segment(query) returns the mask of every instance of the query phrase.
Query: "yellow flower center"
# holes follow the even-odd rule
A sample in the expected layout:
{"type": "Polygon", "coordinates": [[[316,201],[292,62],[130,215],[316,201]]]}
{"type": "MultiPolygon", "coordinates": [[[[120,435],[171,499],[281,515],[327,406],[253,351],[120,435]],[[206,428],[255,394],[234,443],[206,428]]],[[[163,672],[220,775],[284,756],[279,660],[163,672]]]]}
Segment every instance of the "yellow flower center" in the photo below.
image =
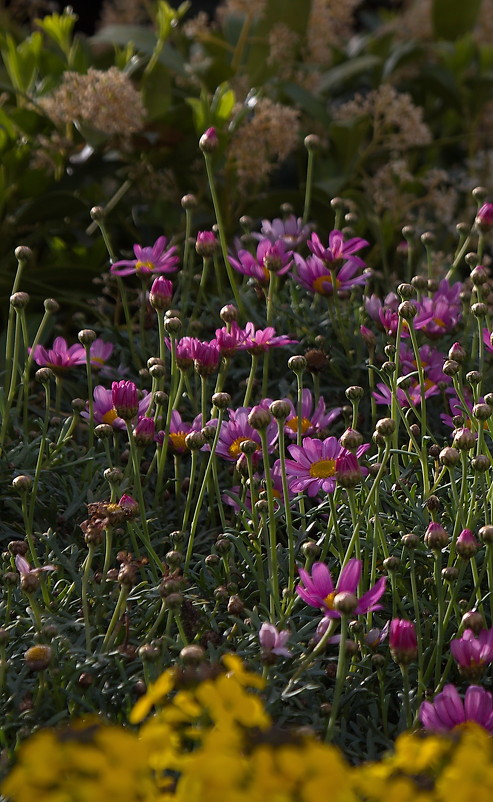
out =
{"type": "MultiPolygon", "coordinates": [[[[329,275],[322,275],[315,279],[312,285],[313,290],[323,295],[332,295],[332,277],[329,275]]],[[[336,278],[336,288],[340,287],[340,281],[336,278]]]]}
{"type": "Polygon", "coordinates": [[[137,273],[139,272],[148,270],[151,271],[153,270],[154,266],[153,262],[149,261],[137,261],[135,267],[137,273]]]}
{"type": "MultiPolygon", "coordinates": [[[[235,439],[228,448],[229,453],[232,457],[237,458],[241,453],[240,447],[241,443],[249,439],[243,435],[235,439]]],[[[261,449],[257,446],[257,450],[261,449]]]]}
{"type": "MultiPolygon", "coordinates": [[[[295,416],[286,421],[286,426],[290,429],[295,433],[299,432],[298,431],[298,416],[295,416]]],[[[311,425],[311,421],[307,418],[303,417],[301,421],[301,431],[303,434],[309,429],[311,425]]]]}
{"type": "Polygon", "coordinates": [[[177,432],[175,433],[170,433],[169,437],[171,441],[174,448],[178,451],[182,451],[187,450],[187,445],[186,447],[185,439],[187,435],[185,432],[177,432]]]}
{"type": "Polygon", "coordinates": [[[338,592],[339,591],[335,590],[324,598],[324,604],[331,610],[335,609],[334,606],[334,599],[338,592]]]}
{"type": "Polygon", "coordinates": [[[109,410],[102,416],[102,419],[103,423],[111,425],[118,416],[115,409],[113,408],[109,410]]]}
{"type": "Polygon", "coordinates": [[[442,328],[446,328],[446,324],[442,319],[435,317],[433,318],[433,322],[437,325],[442,328]]]}
{"type": "Polygon", "coordinates": [[[327,478],[333,476],[335,473],[335,469],[336,461],[331,459],[327,460],[320,460],[312,464],[309,472],[311,477],[318,478],[327,478]]]}
{"type": "Polygon", "coordinates": [[[100,357],[94,356],[91,355],[91,364],[92,362],[94,367],[94,363],[101,364],[99,365],[104,365],[104,359],[100,357]]]}

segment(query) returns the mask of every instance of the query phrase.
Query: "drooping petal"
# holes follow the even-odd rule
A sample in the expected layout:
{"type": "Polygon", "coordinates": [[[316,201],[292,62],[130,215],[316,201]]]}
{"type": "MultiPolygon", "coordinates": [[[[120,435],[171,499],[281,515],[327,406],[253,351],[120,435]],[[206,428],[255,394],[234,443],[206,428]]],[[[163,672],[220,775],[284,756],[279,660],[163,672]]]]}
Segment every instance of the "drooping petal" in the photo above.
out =
{"type": "Polygon", "coordinates": [[[381,609],[381,605],[377,604],[384,593],[386,585],[387,577],[383,576],[376,583],[376,584],[360,597],[356,611],[358,615],[374,610],[381,609]]]}
{"type": "Polygon", "coordinates": [[[361,577],[362,566],[360,560],[354,558],[349,560],[345,567],[341,571],[337,585],[337,592],[347,592],[355,594],[361,577]]]}

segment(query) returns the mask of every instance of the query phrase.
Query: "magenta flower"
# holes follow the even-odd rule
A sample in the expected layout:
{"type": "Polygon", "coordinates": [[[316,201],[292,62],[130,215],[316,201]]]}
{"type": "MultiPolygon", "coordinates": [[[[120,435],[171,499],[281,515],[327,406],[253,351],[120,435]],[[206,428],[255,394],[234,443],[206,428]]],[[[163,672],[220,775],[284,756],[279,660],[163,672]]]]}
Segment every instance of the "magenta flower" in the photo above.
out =
{"type": "Polygon", "coordinates": [[[143,447],[151,445],[154,441],[155,429],[155,425],[154,418],[149,416],[141,416],[139,419],[133,430],[133,436],[138,446],[142,446],[143,447]]]}
{"type": "MultiPolygon", "coordinates": [[[[107,424],[118,429],[125,429],[125,422],[118,414],[113,403],[113,394],[111,389],[107,389],[100,385],[94,388],[93,396],[94,400],[94,419],[97,424],[107,424]]],[[[152,399],[152,394],[145,391],[143,397],[138,403],[136,415],[143,416],[146,412],[152,399]]],[[[80,413],[82,417],[89,419],[89,413],[87,410],[80,413]]]]}
{"type": "Polygon", "coordinates": [[[196,252],[201,256],[207,258],[211,257],[216,251],[219,245],[218,239],[213,231],[199,231],[197,234],[195,246],[196,252]]]}
{"type": "Polygon", "coordinates": [[[153,246],[142,247],[137,244],[133,246],[134,253],[136,258],[133,260],[121,260],[111,265],[110,272],[115,275],[122,276],[130,275],[134,273],[141,276],[146,276],[155,273],[167,273],[176,271],[179,259],[176,255],[176,247],[165,248],[168,241],[165,236],[161,236],[156,241],[153,246]]]}
{"type": "Polygon", "coordinates": [[[215,339],[210,342],[217,345],[222,356],[229,357],[239,350],[245,350],[247,347],[246,340],[247,336],[246,331],[242,330],[235,320],[227,327],[223,327],[215,330],[215,339]]]}
{"type": "Polygon", "coordinates": [[[335,471],[336,482],[345,488],[353,488],[361,481],[362,477],[368,474],[367,469],[361,467],[356,456],[349,451],[346,451],[336,458],[335,471]]]}
{"type": "Polygon", "coordinates": [[[137,502],[133,497],[128,494],[123,494],[118,502],[118,506],[120,507],[128,513],[134,514],[137,513],[139,506],[137,502]]]}
{"type": "Polygon", "coordinates": [[[491,733],[493,733],[493,699],[491,694],[480,686],[472,685],[468,687],[463,702],[454,684],[447,684],[441,693],[436,696],[433,702],[423,702],[420,709],[420,718],[425,729],[434,732],[447,732],[467,722],[475,722],[491,733]]]}
{"type": "MultiPolygon", "coordinates": [[[[298,254],[293,254],[297,272],[295,277],[299,284],[311,292],[326,296],[331,296],[333,292],[333,276],[322,260],[316,256],[308,256],[306,260],[298,254]]],[[[369,274],[354,275],[360,271],[359,263],[352,259],[339,267],[335,263],[332,270],[336,271],[335,280],[336,288],[338,293],[349,292],[356,286],[365,284],[369,279],[369,274]]]]}
{"type": "Polygon", "coordinates": [[[112,401],[118,417],[124,420],[130,420],[136,416],[138,411],[138,391],[136,386],[133,381],[122,380],[121,382],[112,382],[112,401]]]}
{"type": "Polygon", "coordinates": [[[466,629],[461,638],[453,639],[450,643],[450,648],[452,655],[458,666],[460,674],[469,680],[477,681],[482,675],[487,665],[493,663],[493,628],[488,630],[484,629],[480,631],[477,637],[471,629],[466,629]]]}
{"type": "MultiPolygon", "coordinates": [[[[176,342],[176,359],[178,367],[182,370],[188,370],[193,364],[193,349],[196,338],[185,336],[176,342]]],[[[166,338],[165,343],[168,349],[171,350],[171,344],[170,340],[166,338]]]]}
{"type": "Polygon", "coordinates": [[[444,279],[440,282],[438,291],[431,298],[426,296],[417,304],[418,312],[413,322],[414,329],[421,330],[431,339],[436,339],[449,332],[455,327],[462,317],[461,301],[459,296],[463,286],[459,281],[450,287],[448,280],[444,279]]]}
{"type": "Polygon", "coordinates": [[[493,203],[486,203],[481,206],[476,215],[475,222],[476,226],[482,231],[486,231],[490,229],[493,225],[493,203]]]}
{"type": "MultiPolygon", "coordinates": [[[[248,423],[248,416],[251,411],[250,407],[242,407],[229,411],[229,420],[222,423],[216,451],[218,455],[229,461],[236,461],[242,454],[239,446],[246,440],[251,440],[258,444],[257,450],[253,455],[253,462],[258,462],[261,456],[261,440],[259,432],[248,423]]],[[[273,419],[266,429],[266,435],[269,453],[273,450],[278,434],[276,421],[273,419]]],[[[217,426],[217,418],[209,423],[217,426]]]]}
{"type": "Polygon", "coordinates": [[[154,309],[159,310],[164,310],[169,308],[171,304],[173,292],[173,286],[171,281],[159,275],[152,283],[149,293],[149,302],[154,309]]]}
{"type": "Polygon", "coordinates": [[[192,338],[191,351],[194,362],[194,366],[198,373],[203,376],[212,374],[218,367],[221,356],[219,348],[215,341],[207,342],[192,338]]]}
{"type": "Polygon", "coordinates": [[[21,577],[21,579],[30,575],[39,576],[39,574],[58,570],[57,566],[50,564],[33,568],[32,569],[26,558],[20,554],[16,554],[15,559],[15,565],[21,577]]]}
{"type": "MultiPolygon", "coordinates": [[[[376,294],[372,294],[369,298],[365,298],[365,310],[371,319],[376,322],[379,328],[385,331],[388,335],[392,336],[396,335],[399,318],[397,310],[400,302],[399,298],[395,293],[391,292],[385,298],[383,303],[376,294]]],[[[403,339],[410,336],[408,326],[405,320],[401,329],[403,339]]]]}
{"type": "Polygon", "coordinates": [[[233,267],[239,272],[243,274],[254,278],[261,283],[268,283],[270,278],[270,270],[280,275],[287,273],[290,269],[292,265],[292,252],[286,248],[285,244],[281,239],[273,243],[268,239],[263,239],[257,247],[256,256],[245,250],[239,250],[236,258],[230,256],[230,261],[233,267]]]}
{"type": "Polygon", "coordinates": [[[303,225],[302,218],[297,218],[292,214],[284,219],[276,218],[271,221],[266,219],[262,220],[262,225],[260,234],[254,233],[252,236],[257,239],[267,238],[273,244],[281,239],[288,248],[294,248],[306,240],[311,231],[309,225],[303,225]]]}
{"type": "Polygon", "coordinates": [[[290,652],[285,646],[290,636],[290,630],[284,630],[278,631],[274,625],[267,623],[263,623],[259,631],[259,642],[265,652],[276,655],[290,657],[290,652]]]}
{"type": "Polygon", "coordinates": [[[400,665],[406,665],[415,659],[418,651],[416,629],[413,622],[401,619],[392,619],[389,631],[389,645],[391,654],[394,661],[400,665]]]}
{"type": "Polygon", "coordinates": [[[332,230],[329,235],[329,240],[328,247],[324,247],[320,239],[317,234],[313,232],[307,243],[309,250],[324,263],[326,267],[335,268],[340,266],[343,261],[350,260],[358,267],[363,268],[366,264],[358,257],[354,256],[355,253],[368,245],[367,241],[361,238],[352,238],[346,241],[342,232],[338,230],[332,230]]]}
{"type": "Polygon", "coordinates": [[[98,338],[92,344],[90,348],[90,361],[91,365],[94,369],[98,370],[104,367],[108,359],[110,358],[113,351],[113,344],[104,342],[102,339],[98,338]]]}
{"type": "MultiPolygon", "coordinates": [[[[305,437],[301,446],[295,445],[288,446],[288,450],[293,459],[286,459],[286,472],[288,476],[289,489],[295,493],[306,492],[310,497],[314,497],[320,492],[333,493],[336,486],[336,465],[337,457],[351,453],[343,448],[335,437],[329,437],[322,441],[317,439],[305,437]]],[[[368,449],[370,444],[366,444],[359,447],[356,454],[359,459],[368,449]]]]}
{"type": "MultiPolygon", "coordinates": [[[[327,413],[324,397],[320,397],[316,407],[314,409],[314,400],[310,389],[304,388],[302,394],[301,414],[302,418],[301,423],[301,432],[304,437],[328,428],[337,417],[341,414],[342,408],[336,407],[327,413]]],[[[286,398],[284,400],[290,405],[290,413],[286,419],[285,426],[285,431],[287,435],[293,438],[297,437],[298,427],[298,417],[296,409],[290,399],[286,398]]]]}
{"type": "Polygon", "coordinates": [[[32,350],[32,355],[34,360],[38,365],[49,367],[56,373],[63,372],[75,366],[85,364],[86,360],[85,350],[83,346],[77,343],[69,347],[66,341],[63,337],[56,337],[51,349],[46,349],[42,345],[38,345],[33,349],[29,349],[30,354],[32,350]]]}
{"type": "MultiPolygon", "coordinates": [[[[340,613],[334,609],[334,600],[338,593],[345,592],[356,595],[362,569],[362,561],[357,559],[351,559],[342,570],[335,588],[328,567],[323,563],[313,563],[311,576],[306,570],[300,568],[299,572],[302,582],[295,588],[298,595],[309,605],[321,609],[325,617],[332,618],[340,618],[340,613]]],[[[379,578],[376,584],[360,597],[355,611],[356,615],[362,614],[383,608],[379,601],[385,591],[386,577],[379,578]]]]}
{"type": "MultiPolygon", "coordinates": [[[[200,413],[191,424],[183,421],[180,414],[177,410],[173,410],[171,414],[169,437],[169,441],[174,452],[181,455],[187,453],[189,450],[186,444],[185,439],[187,435],[194,431],[200,431],[202,427],[202,417],[200,413]]],[[[162,444],[164,437],[164,431],[158,433],[158,443],[162,444]]]]}
{"type": "Polygon", "coordinates": [[[263,330],[259,329],[255,332],[255,325],[251,322],[247,322],[245,329],[246,335],[246,348],[250,354],[257,355],[264,353],[270,348],[275,347],[280,347],[299,342],[290,338],[286,335],[276,335],[274,327],[268,327],[263,330]]]}

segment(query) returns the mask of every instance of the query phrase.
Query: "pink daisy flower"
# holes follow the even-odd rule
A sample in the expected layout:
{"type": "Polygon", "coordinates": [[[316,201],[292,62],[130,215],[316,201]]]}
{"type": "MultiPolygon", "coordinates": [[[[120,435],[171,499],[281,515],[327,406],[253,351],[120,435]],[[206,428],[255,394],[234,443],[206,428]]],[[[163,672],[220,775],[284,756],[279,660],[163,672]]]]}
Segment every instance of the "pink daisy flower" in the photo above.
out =
{"type": "MultiPolygon", "coordinates": [[[[302,392],[301,427],[301,432],[303,436],[307,436],[324,429],[328,428],[335,419],[341,414],[342,408],[338,406],[327,413],[324,397],[320,397],[316,407],[314,407],[314,400],[310,389],[304,388],[302,392]]],[[[290,399],[286,398],[284,400],[290,405],[290,413],[287,418],[285,424],[285,431],[288,436],[296,438],[298,430],[298,417],[296,408],[290,399]]]]}
{"type": "Polygon", "coordinates": [[[230,357],[239,350],[245,350],[247,346],[246,341],[247,336],[246,331],[242,330],[236,321],[233,321],[229,327],[223,327],[215,330],[215,339],[211,341],[218,347],[222,356],[230,357]]]}
{"type": "Polygon", "coordinates": [[[251,277],[264,284],[269,282],[270,278],[270,269],[280,275],[287,273],[290,269],[292,265],[292,252],[288,250],[285,244],[281,239],[273,243],[266,238],[259,243],[255,257],[247,250],[239,250],[236,258],[230,256],[230,261],[232,265],[238,272],[251,277]]]}
{"type": "MultiPolygon", "coordinates": [[[[309,605],[321,609],[325,617],[332,618],[340,618],[340,613],[334,609],[334,599],[340,592],[347,592],[356,595],[361,576],[362,566],[361,560],[352,558],[342,570],[335,587],[328,567],[323,563],[318,562],[313,564],[311,574],[300,568],[299,573],[302,581],[296,588],[297,594],[309,605]]],[[[376,584],[360,597],[355,611],[355,615],[364,614],[370,611],[381,609],[383,605],[377,604],[385,591],[386,577],[379,578],[376,584]]]]}
{"type": "Polygon", "coordinates": [[[98,370],[104,367],[108,359],[110,358],[113,351],[113,344],[104,342],[102,339],[98,338],[92,344],[90,348],[90,359],[91,365],[94,369],[98,370]]]}
{"type": "MultiPolygon", "coordinates": [[[[339,457],[351,453],[342,447],[335,437],[329,437],[322,441],[308,437],[305,437],[301,446],[293,445],[289,446],[288,450],[293,459],[286,459],[286,470],[290,490],[295,493],[306,492],[309,497],[313,497],[321,492],[330,493],[334,492],[336,485],[336,462],[339,457]]],[[[358,448],[355,457],[359,458],[370,448],[369,444],[364,444],[358,448]]]]}
{"type": "Polygon", "coordinates": [[[286,648],[286,644],[291,634],[289,630],[284,630],[278,631],[276,627],[269,623],[263,623],[260,628],[259,633],[259,642],[265,652],[280,656],[290,657],[290,651],[286,648]]]}
{"type": "Polygon", "coordinates": [[[466,629],[461,638],[453,639],[450,643],[450,648],[452,655],[458,666],[460,674],[470,679],[479,679],[487,666],[493,662],[493,628],[481,630],[477,637],[472,630],[466,629]]]}
{"type": "Polygon", "coordinates": [[[466,722],[475,722],[491,733],[493,733],[493,699],[491,694],[480,686],[470,685],[465,694],[464,700],[462,700],[455,686],[447,683],[441,693],[436,696],[433,703],[425,701],[420,706],[420,718],[425,729],[434,732],[447,732],[466,722]]]}
{"type": "MultiPolygon", "coordinates": [[[[229,461],[236,461],[242,454],[240,447],[241,443],[248,439],[258,444],[257,450],[253,456],[254,463],[259,461],[261,457],[261,440],[259,432],[252,427],[248,422],[248,416],[251,410],[249,407],[242,407],[235,410],[229,410],[230,415],[228,421],[223,421],[216,449],[216,453],[220,456],[229,461]]],[[[278,435],[276,421],[273,419],[267,427],[266,432],[267,441],[269,452],[272,452],[278,435]]],[[[209,422],[212,425],[217,425],[217,418],[209,422]]]]}
{"type": "Polygon", "coordinates": [[[365,263],[359,257],[353,256],[356,252],[369,245],[367,241],[361,238],[356,237],[345,241],[343,233],[338,230],[332,230],[329,235],[328,247],[323,246],[321,240],[314,231],[307,243],[308,247],[313,254],[317,257],[328,267],[337,267],[344,261],[349,260],[353,261],[357,266],[361,268],[365,267],[365,263]]]}
{"type": "Polygon", "coordinates": [[[141,276],[145,276],[157,273],[167,273],[176,271],[179,259],[176,253],[176,247],[165,248],[168,241],[165,236],[161,236],[156,241],[153,246],[142,247],[136,243],[133,247],[135,256],[135,260],[121,260],[111,265],[110,273],[120,276],[126,276],[134,273],[141,276]]]}
{"type": "Polygon", "coordinates": [[[64,372],[72,367],[85,364],[86,360],[85,350],[83,346],[78,343],[69,347],[66,341],[63,337],[56,337],[50,350],[41,345],[37,345],[33,350],[29,348],[29,353],[32,351],[33,358],[37,365],[49,367],[56,373],[64,372]]]}
{"type": "MultiPolygon", "coordinates": [[[[298,254],[293,254],[297,270],[296,281],[311,292],[326,296],[333,295],[333,281],[332,274],[321,259],[314,255],[308,256],[306,260],[298,254]]],[[[365,284],[369,279],[369,275],[354,275],[360,271],[359,261],[351,259],[337,269],[335,280],[337,292],[351,291],[356,286],[365,284]]]]}
{"type": "MultiPolygon", "coordinates": [[[[183,421],[180,414],[177,410],[173,410],[171,414],[170,424],[169,441],[174,452],[180,455],[187,453],[189,450],[185,442],[185,437],[193,431],[200,431],[202,427],[202,417],[200,413],[191,424],[183,421]]],[[[164,431],[160,431],[157,435],[158,444],[162,444],[164,440],[164,431]]]]}
{"type": "Polygon", "coordinates": [[[246,348],[251,354],[258,355],[265,352],[270,348],[275,347],[280,347],[299,342],[290,338],[286,335],[276,335],[275,327],[268,327],[262,330],[261,329],[255,330],[255,325],[251,322],[247,322],[245,329],[246,337],[246,348]]]}
{"type": "MultiPolygon", "coordinates": [[[[111,389],[106,389],[103,385],[99,385],[94,388],[93,394],[94,402],[94,419],[96,424],[108,424],[117,429],[126,429],[125,421],[118,416],[113,404],[113,397],[111,389]]],[[[153,395],[144,391],[144,396],[138,403],[138,417],[145,415],[151,401],[153,395]]],[[[90,419],[89,411],[81,411],[81,416],[88,420],[90,419]]]]}
{"type": "Polygon", "coordinates": [[[259,240],[265,237],[272,243],[281,240],[289,248],[294,248],[306,240],[310,233],[310,226],[304,225],[301,218],[297,218],[292,214],[284,219],[276,218],[271,221],[267,219],[262,220],[262,225],[260,234],[254,233],[252,236],[259,240]]]}

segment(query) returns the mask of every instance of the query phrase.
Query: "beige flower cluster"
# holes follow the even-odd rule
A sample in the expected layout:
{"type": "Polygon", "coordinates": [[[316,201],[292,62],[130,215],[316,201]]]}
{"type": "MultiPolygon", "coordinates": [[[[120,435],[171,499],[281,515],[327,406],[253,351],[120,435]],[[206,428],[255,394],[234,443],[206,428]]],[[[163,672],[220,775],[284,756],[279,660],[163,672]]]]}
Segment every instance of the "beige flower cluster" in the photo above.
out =
{"type": "Polygon", "coordinates": [[[228,16],[246,16],[254,18],[261,18],[265,10],[266,0],[225,0],[218,8],[216,12],[217,18],[222,25],[228,16]]]}
{"type": "Polygon", "coordinates": [[[411,97],[408,93],[400,93],[391,84],[382,84],[379,88],[370,92],[364,96],[357,94],[354,99],[332,110],[337,121],[348,122],[358,117],[369,116],[372,123],[373,133],[373,144],[381,144],[390,150],[399,152],[415,146],[421,146],[429,144],[432,139],[430,130],[423,120],[423,109],[414,104],[411,97]]]}
{"type": "Polygon", "coordinates": [[[307,29],[306,42],[307,48],[305,61],[315,63],[321,66],[328,66],[332,60],[332,46],[342,47],[353,32],[354,12],[362,0],[312,0],[307,29]]]}
{"type": "Polygon", "coordinates": [[[141,96],[127,75],[114,66],[106,71],[89,68],[87,74],[72,72],[65,72],[60,86],[50,95],[40,99],[39,104],[56,125],[64,125],[77,122],[84,123],[106,134],[129,134],[139,130],[144,126],[145,109],[141,96]]]}
{"type": "Polygon", "coordinates": [[[297,145],[299,134],[298,111],[274,102],[267,98],[261,98],[255,106],[253,116],[240,125],[232,138],[228,151],[228,164],[236,170],[240,189],[244,189],[249,185],[258,185],[268,178],[275,164],[282,162],[297,145]]]}
{"type": "Polygon", "coordinates": [[[105,0],[102,7],[100,23],[99,27],[116,24],[138,24],[149,21],[149,4],[142,0],[105,0]]]}

